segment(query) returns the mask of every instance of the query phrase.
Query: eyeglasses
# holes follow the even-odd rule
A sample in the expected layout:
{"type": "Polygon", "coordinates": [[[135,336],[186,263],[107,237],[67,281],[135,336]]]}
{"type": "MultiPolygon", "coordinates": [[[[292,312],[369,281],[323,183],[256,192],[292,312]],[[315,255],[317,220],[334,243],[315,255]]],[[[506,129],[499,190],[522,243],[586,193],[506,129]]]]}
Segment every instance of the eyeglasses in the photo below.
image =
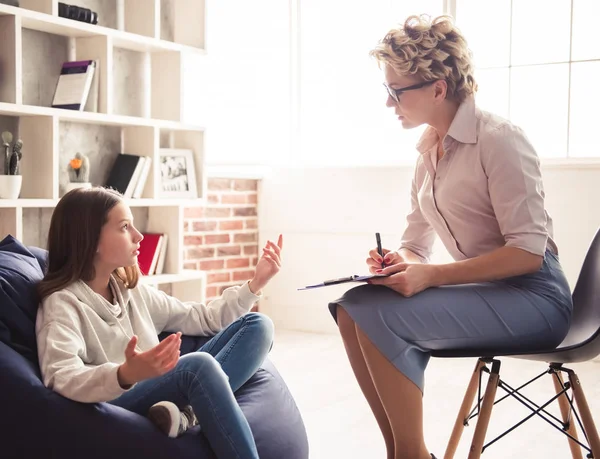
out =
{"type": "Polygon", "coordinates": [[[399,99],[400,95],[406,91],[419,89],[432,84],[438,80],[432,80],[430,81],[422,82],[417,84],[402,88],[396,89],[391,88],[385,83],[383,83],[390,97],[397,103],[399,103],[399,99]]]}

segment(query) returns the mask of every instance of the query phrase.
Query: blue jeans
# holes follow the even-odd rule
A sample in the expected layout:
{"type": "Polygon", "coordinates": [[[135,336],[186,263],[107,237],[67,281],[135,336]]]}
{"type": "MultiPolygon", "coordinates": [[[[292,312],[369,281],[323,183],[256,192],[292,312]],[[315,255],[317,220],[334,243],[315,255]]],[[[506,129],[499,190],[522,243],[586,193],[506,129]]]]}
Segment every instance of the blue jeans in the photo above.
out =
{"type": "Polygon", "coordinates": [[[259,313],[247,313],[205,343],[198,351],[182,356],[174,369],[162,376],[140,382],[110,403],[145,416],[151,406],[160,401],[170,401],[181,407],[188,404],[192,406],[204,434],[218,458],[258,459],[258,454],[252,433],[248,423],[234,396],[234,392],[242,386],[258,369],[271,349],[273,338],[273,324],[267,316],[259,313]]]}

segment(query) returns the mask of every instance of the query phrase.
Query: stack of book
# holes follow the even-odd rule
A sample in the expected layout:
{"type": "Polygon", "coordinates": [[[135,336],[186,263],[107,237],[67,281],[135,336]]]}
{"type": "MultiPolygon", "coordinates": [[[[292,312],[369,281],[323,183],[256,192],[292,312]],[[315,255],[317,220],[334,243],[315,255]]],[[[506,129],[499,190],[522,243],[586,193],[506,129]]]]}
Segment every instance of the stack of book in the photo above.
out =
{"type": "Polygon", "coordinates": [[[136,199],[141,197],[149,174],[152,158],[143,156],[121,153],[117,157],[113,165],[106,182],[104,186],[118,191],[126,198],[134,198],[136,199]]]}
{"type": "Polygon", "coordinates": [[[163,273],[168,235],[161,233],[142,233],[143,239],[140,243],[140,248],[138,258],[138,264],[141,272],[145,275],[157,275],[163,273]]]}

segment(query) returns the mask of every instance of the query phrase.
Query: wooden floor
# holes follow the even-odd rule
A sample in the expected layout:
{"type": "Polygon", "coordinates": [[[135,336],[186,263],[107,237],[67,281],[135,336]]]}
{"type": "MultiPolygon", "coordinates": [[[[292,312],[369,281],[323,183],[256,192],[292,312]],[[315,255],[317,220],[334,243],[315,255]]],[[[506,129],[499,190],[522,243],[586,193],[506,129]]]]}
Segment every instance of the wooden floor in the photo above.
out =
{"type": "MultiPolygon", "coordinates": [[[[286,381],[302,413],[308,433],[312,459],[385,459],[386,455],[381,435],[356,382],[346,358],[341,339],[336,335],[318,334],[281,330],[277,330],[275,344],[270,356],[286,381]]],[[[474,359],[432,359],[427,370],[424,408],[426,443],[429,449],[441,459],[469,378],[475,364],[474,359]]],[[[483,459],[530,458],[571,458],[566,438],[543,420],[536,417],[488,448],[482,455],[483,459]]],[[[578,372],[597,426],[600,426],[600,361],[571,366],[578,372]]],[[[488,440],[510,427],[509,422],[522,419],[529,413],[516,401],[506,400],[494,408],[488,434],[488,440]]],[[[544,371],[545,365],[512,359],[503,360],[501,375],[514,387],[544,371]]],[[[545,376],[526,392],[527,396],[540,403],[545,402],[554,393],[550,377],[545,376]]],[[[467,428],[455,459],[465,459],[473,430],[472,426],[467,428]]],[[[553,406],[551,412],[558,417],[558,408],[553,406]]]]}

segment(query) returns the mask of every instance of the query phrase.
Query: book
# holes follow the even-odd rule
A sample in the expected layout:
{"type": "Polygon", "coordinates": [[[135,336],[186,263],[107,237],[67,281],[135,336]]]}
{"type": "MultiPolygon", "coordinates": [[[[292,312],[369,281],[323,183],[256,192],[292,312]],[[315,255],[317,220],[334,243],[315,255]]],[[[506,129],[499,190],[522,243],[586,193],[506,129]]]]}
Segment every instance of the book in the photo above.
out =
{"type": "Polygon", "coordinates": [[[123,153],[119,153],[116,158],[105,184],[105,187],[114,189],[122,194],[124,198],[132,198],[138,182],[144,168],[145,161],[146,157],[123,153]]]}
{"type": "Polygon", "coordinates": [[[353,282],[365,282],[370,279],[380,277],[387,277],[390,275],[384,274],[376,274],[374,275],[350,275],[350,276],[327,280],[320,283],[299,288],[296,290],[305,290],[318,288],[346,283],[353,282]]]}
{"type": "Polygon", "coordinates": [[[145,275],[151,275],[155,274],[161,251],[161,246],[163,242],[163,234],[159,233],[142,233],[143,237],[142,241],[140,242],[140,246],[138,258],[138,264],[141,272],[145,275]]]}
{"type": "Polygon", "coordinates": [[[96,67],[96,61],[92,60],[83,60],[81,61],[71,61],[63,63],[55,91],[52,104],[52,108],[58,108],[82,111],[86,104],[91,89],[96,67]]]}
{"type": "Polygon", "coordinates": [[[145,184],[149,175],[152,158],[148,157],[143,157],[143,167],[141,171],[140,175],[133,192],[132,198],[136,199],[141,198],[144,190],[145,184]]]}

